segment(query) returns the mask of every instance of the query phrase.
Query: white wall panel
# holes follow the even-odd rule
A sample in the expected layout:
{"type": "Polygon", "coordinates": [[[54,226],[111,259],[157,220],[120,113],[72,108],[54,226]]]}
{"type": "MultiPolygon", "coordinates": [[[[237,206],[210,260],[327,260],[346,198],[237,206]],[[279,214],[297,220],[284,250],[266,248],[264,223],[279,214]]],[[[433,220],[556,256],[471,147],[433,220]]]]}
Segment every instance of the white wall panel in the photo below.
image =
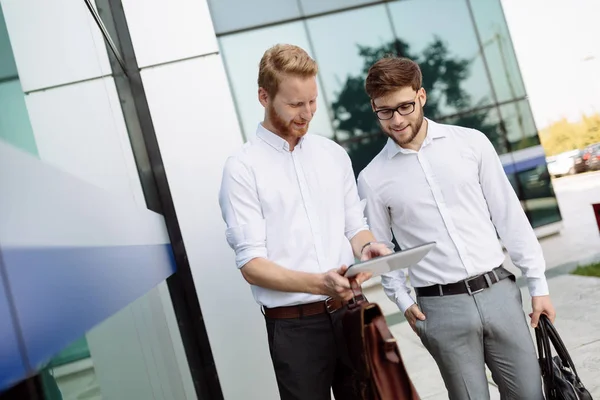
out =
{"type": "Polygon", "coordinates": [[[204,57],[142,70],[142,77],[167,176],[208,333],[224,395],[227,400],[245,399],[277,399],[278,395],[269,353],[264,319],[251,294],[250,288],[235,266],[233,251],[227,245],[224,233],[225,228],[218,203],[218,194],[224,162],[229,155],[242,145],[242,139],[227,81],[220,56],[212,55],[204,57]]]}
{"type": "Polygon", "coordinates": [[[26,101],[40,158],[44,161],[100,187],[116,193],[133,196],[138,205],[145,207],[145,202],[113,77],[99,79],[32,93],[26,96],[26,101]]]}
{"type": "Polygon", "coordinates": [[[38,89],[106,75],[111,73],[108,57],[103,38],[83,0],[60,0],[45,1],[27,0],[1,0],[2,7],[22,87],[27,92],[38,89]]]}
{"type": "Polygon", "coordinates": [[[141,68],[166,62],[188,58],[218,51],[218,47],[213,28],[212,22],[206,1],[200,0],[170,0],[168,4],[160,0],[123,0],[122,2],[126,17],[138,64],[141,68]]]}

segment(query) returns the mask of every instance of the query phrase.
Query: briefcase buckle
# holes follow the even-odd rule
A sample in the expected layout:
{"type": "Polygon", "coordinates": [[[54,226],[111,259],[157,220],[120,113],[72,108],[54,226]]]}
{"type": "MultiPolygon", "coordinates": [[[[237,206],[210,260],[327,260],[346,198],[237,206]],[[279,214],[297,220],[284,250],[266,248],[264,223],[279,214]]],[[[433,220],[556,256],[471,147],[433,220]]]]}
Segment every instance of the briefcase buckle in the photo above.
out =
{"type": "Polygon", "coordinates": [[[353,305],[366,300],[365,296],[362,294],[358,294],[360,295],[355,296],[349,300],[348,299],[348,304],[351,305],[353,305]]]}

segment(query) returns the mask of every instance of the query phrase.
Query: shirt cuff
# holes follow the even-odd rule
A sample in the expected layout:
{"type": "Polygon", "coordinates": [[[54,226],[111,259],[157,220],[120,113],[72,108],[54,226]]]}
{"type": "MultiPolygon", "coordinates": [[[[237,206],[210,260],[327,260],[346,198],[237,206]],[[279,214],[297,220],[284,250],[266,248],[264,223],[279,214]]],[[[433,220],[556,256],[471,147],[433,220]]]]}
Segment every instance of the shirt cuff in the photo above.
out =
{"type": "Polygon", "coordinates": [[[241,268],[250,261],[255,258],[267,258],[268,254],[266,246],[266,224],[264,218],[247,224],[231,227],[226,230],[226,237],[229,244],[234,250],[236,255],[236,263],[238,268],[241,268]]]}
{"type": "Polygon", "coordinates": [[[546,278],[544,277],[527,278],[527,282],[529,291],[531,296],[540,296],[549,295],[549,290],[546,278]]]}
{"type": "Polygon", "coordinates": [[[409,293],[405,292],[401,292],[396,294],[396,303],[399,308],[402,312],[404,314],[408,308],[410,308],[413,304],[417,303],[416,302],[409,293]]]}
{"type": "Polygon", "coordinates": [[[255,248],[249,249],[236,253],[236,266],[240,269],[253,259],[258,258],[263,258],[267,259],[268,255],[267,249],[263,247],[264,248],[255,248]]]}

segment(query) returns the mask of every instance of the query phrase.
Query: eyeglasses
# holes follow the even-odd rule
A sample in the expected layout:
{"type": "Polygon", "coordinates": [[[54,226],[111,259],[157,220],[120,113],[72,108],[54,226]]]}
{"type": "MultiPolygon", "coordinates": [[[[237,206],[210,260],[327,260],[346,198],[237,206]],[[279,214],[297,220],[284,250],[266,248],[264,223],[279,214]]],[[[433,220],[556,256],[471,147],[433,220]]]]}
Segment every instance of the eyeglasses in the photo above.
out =
{"type": "Polygon", "coordinates": [[[394,112],[398,112],[399,115],[404,116],[408,115],[414,112],[416,101],[411,102],[402,104],[396,108],[382,109],[375,111],[377,118],[381,120],[389,120],[393,118],[394,112]]]}
{"type": "Polygon", "coordinates": [[[407,102],[402,104],[395,108],[389,108],[377,110],[376,109],[375,113],[378,119],[383,120],[389,120],[393,118],[395,111],[401,116],[405,116],[410,114],[414,112],[415,108],[416,100],[415,96],[415,101],[407,102]]]}

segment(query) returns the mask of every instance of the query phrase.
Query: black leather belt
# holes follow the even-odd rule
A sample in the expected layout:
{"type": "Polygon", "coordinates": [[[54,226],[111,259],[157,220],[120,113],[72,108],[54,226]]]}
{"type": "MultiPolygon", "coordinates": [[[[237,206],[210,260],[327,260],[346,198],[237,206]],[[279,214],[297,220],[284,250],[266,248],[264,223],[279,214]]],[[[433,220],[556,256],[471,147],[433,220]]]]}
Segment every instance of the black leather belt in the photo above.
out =
{"type": "Polygon", "coordinates": [[[417,296],[424,296],[428,297],[433,296],[442,296],[462,294],[466,293],[470,295],[480,292],[498,282],[504,279],[511,277],[511,279],[515,280],[514,275],[501,266],[489,272],[454,283],[443,285],[434,285],[425,287],[415,288],[417,296]]]}

